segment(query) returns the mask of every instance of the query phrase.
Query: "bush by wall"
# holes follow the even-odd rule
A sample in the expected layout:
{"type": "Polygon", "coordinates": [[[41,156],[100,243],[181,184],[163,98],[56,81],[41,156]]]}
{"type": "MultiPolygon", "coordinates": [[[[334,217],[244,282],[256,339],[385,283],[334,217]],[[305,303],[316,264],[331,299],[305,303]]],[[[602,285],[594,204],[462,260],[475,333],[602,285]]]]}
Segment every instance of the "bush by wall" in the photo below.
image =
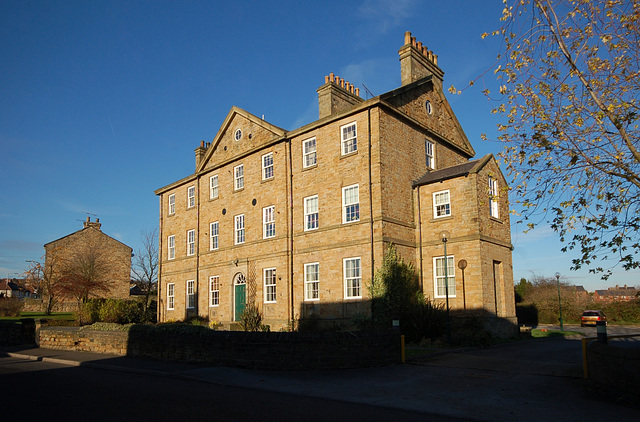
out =
{"type": "Polygon", "coordinates": [[[13,297],[0,297],[0,316],[11,317],[19,317],[24,305],[24,301],[20,299],[13,297]]]}

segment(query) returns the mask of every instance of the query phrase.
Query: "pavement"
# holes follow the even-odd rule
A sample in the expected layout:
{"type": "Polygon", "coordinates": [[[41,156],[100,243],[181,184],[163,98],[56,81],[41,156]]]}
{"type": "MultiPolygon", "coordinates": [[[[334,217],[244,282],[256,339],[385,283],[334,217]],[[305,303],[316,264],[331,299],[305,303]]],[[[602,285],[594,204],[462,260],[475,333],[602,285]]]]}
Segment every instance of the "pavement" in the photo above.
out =
{"type": "Polygon", "coordinates": [[[604,418],[620,421],[637,421],[640,402],[618,401],[582,378],[581,342],[578,336],[568,339],[556,338],[515,342],[482,349],[449,350],[411,358],[408,363],[381,367],[335,370],[285,371],[267,371],[139,359],[114,355],[35,348],[0,347],[0,356],[5,356],[113,371],[123,371],[163,377],[172,377],[222,385],[235,386],[414,411],[479,421],[538,421],[543,420],[580,421],[604,418]]]}

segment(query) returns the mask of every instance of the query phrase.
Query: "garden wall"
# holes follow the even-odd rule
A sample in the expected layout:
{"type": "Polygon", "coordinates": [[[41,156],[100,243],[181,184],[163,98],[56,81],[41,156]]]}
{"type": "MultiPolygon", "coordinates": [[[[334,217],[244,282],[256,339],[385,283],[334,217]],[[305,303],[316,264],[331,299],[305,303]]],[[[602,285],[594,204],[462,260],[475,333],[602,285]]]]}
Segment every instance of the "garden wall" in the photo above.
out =
{"type": "Polygon", "coordinates": [[[0,321],[0,346],[35,344],[35,323],[33,319],[23,319],[19,321],[0,321]]]}
{"type": "Polygon", "coordinates": [[[589,375],[589,379],[597,383],[610,387],[615,391],[624,392],[633,392],[634,395],[640,393],[640,348],[621,348],[596,342],[592,342],[587,349],[587,362],[589,375]]]}
{"type": "Polygon", "coordinates": [[[400,362],[400,335],[389,332],[344,332],[310,333],[288,332],[246,332],[216,331],[201,327],[175,324],[158,326],[144,325],[134,325],[128,332],[116,331],[99,331],[75,327],[43,327],[40,331],[40,347],[47,348],[108,353],[133,357],[239,367],[267,369],[295,369],[360,367],[386,365],[400,362]]]}

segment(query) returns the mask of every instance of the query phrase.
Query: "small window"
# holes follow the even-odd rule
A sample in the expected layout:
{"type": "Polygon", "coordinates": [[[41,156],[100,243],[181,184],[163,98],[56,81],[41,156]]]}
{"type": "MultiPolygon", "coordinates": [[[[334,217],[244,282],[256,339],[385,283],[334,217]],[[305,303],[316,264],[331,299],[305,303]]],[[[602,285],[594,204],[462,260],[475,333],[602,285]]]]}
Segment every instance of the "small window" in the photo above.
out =
{"type": "Polygon", "coordinates": [[[264,269],[264,295],[265,295],[264,299],[265,303],[276,303],[276,269],[274,268],[264,269]]]}
{"type": "Polygon", "coordinates": [[[171,260],[175,258],[175,235],[170,235],[172,236],[168,236],[168,259],[171,260]]]}
{"type": "Polygon", "coordinates": [[[432,115],[433,111],[433,107],[430,101],[428,99],[425,103],[425,109],[427,113],[427,114],[432,115]]]}
{"type": "Polygon", "coordinates": [[[499,218],[499,212],[498,191],[498,187],[497,180],[490,176],[489,177],[489,188],[490,210],[490,215],[495,218],[499,218]]]}
{"type": "Polygon", "coordinates": [[[273,153],[269,153],[267,154],[262,156],[262,180],[266,180],[270,179],[274,177],[274,172],[273,153]]]}
{"type": "Polygon", "coordinates": [[[219,276],[211,276],[209,280],[210,284],[210,307],[215,307],[219,305],[219,301],[220,285],[219,276]]]}
{"type": "Polygon", "coordinates": [[[319,300],[319,263],[310,263],[304,265],[305,275],[304,283],[305,295],[305,300],[313,301],[314,300],[319,300]]]}
{"type": "Polygon", "coordinates": [[[357,135],[356,122],[349,124],[341,127],[341,134],[342,156],[357,151],[357,135]]]}
{"type": "Polygon", "coordinates": [[[195,297],[194,284],[194,280],[188,280],[186,283],[186,296],[187,308],[192,310],[195,306],[195,297]]]}
{"type": "Polygon", "coordinates": [[[342,192],[343,214],[343,223],[348,223],[352,222],[359,221],[359,185],[354,185],[343,188],[342,192]]]}
{"type": "Polygon", "coordinates": [[[237,142],[238,141],[242,138],[242,131],[241,129],[237,129],[234,134],[234,138],[237,142]]]}
{"type": "Polygon", "coordinates": [[[244,171],[242,163],[241,165],[234,167],[234,188],[235,190],[239,190],[244,188],[244,171]]]}
{"type": "Polygon", "coordinates": [[[345,292],[345,298],[362,298],[361,283],[361,261],[360,256],[356,258],[343,259],[343,264],[345,292]]]}
{"type": "Polygon", "coordinates": [[[454,256],[447,256],[446,278],[445,275],[444,257],[434,257],[434,282],[436,291],[435,293],[435,297],[446,297],[446,293],[448,289],[449,297],[456,297],[455,270],[454,264],[455,262],[454,256]]]}
{"type": "Polygon", "coordinates": [[[245,242],[245,228],[244,215],[242,214],[240,215],[235,216],[235,244],[241,244],[245,242]]]}
{"type": "Polygon", "coordinates": [[[214,222],[210,224],[210,250],[215,250],[219,248],[219,222],[214,222]]]}
{"type": "Polygon", "coordinates": [[[188,202],[187,207],[190,208],[194,207],[195,205],[195,186],[192,186],[188,188],[188,202]]]}
{"type": "Polygon", "coordinates": [[[263,238],[268,238],[275,237],[276,230],[275,221],[275,206],[271,206],[263,208],[263,238]]]}
{"type": "Polygon", "coordinates": [[[171,215],[175,214],[175,194],[171,194],[168,198],[168,214],[171,215]]]}
{"type": "Polygon", "coordinates": [[[425,140],[425,148],[426,162],[426,166],[431,169],[435,169],[434,152],[434,143],[428,140],[425,140]]]}
{"type": "Polygon", "coordinates": [[[446,217],[451,215],[450,194],[449,190],[444,191],[433,193],[434,213],[434,218],[446,217]]]}
{"type": "Polygon", "coordinates": [[[191,256],[195,254],[195,230],[189,230],[187,233],[187,256],[191,256]]]}
{"type": "Polygon", "coordinates": [[[302,145],[303,149],[303,168],[311,167],[317,164],[316,145],[316,138],[312,138],[307,140],[303,141],[302,145]]]}
{"type": "Polygon", "coordinates": [[[167,309],[169,310],[173,310],[175,306],[175,284],[173,283],[168,283],[167,286],[167,309]]]}
{"type": "Polygon", "coordinates": [[[306,198],[304,198],[304,229],[305,231],[318,229],[319,225],[319,214],[318,199],[318,195],[314,195],[306,198]]]}
{"type": "Polygon", "coordinates": [[[210,177],[210,199],[214,199],[218,198],[219,193],[218,182],[218,175],[214,175],[210,177]]]}

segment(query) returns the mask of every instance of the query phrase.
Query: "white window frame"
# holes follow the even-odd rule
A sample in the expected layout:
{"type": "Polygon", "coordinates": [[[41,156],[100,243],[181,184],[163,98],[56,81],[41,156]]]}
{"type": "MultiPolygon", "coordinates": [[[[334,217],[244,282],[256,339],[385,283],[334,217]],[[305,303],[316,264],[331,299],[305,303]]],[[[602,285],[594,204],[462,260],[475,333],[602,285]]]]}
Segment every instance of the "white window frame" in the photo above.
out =
{"type": "Polygon", "coordinates": [[[211,307],[215,307],[219,306],[220,288],[220,281],[219,276],[210,276],[209,281],[210,298],[209,305],[211,307]]]}
{"type": "Polygon", "coordinates": [[[175,214],[175,194],[172,194],[168,196],[168,214],[171,215],[175,214]]]}
{"type": "Polygon", "coordinates": [[[341,155],[345,155],[357,152],[357,125],[356,121],[351,123],[347,124],[340,127],[341,145],[341,155]],[[349,128],[353,127],[352,135],[350,136],[349,128]]]}
{"type": "Polygon", "coordinates": [[[276,303],[277,299],[277,285],[276,268],[266,268],[263,270],[264,292],[264,303],[276,303]]]}
{"type": "Polygon", "coordinates": [[[217,250],[219,247],[219,222],[218,221],[210,223],[210,250],[217,250]]]}
{"type": "Polygon", "coordinates": [[[234,216],[234,244],[238,245],[239,244],[243,244],[245,241],[245,223],[244,214],[234,216]]]}
{"type": "Polygon", "coordinates": [[[187,231],[187,256],[191,256],[195,255],[195,229],[192,229],[187,231]]]}
{"type": "Polygon", "coordinates": [[[239,165],[234,167],[234,190],[240,190],[244,188],[244,170],[243,163],[239,165]]]}
{"type": "MultiPolygon", "coordinates": [[[[433,257],[434,292],[434,298],[446,298],[445,288],[444,279],[445,281],[444,272],[444,268],[442,265],[444,262],[444,256],[433,257]],[[438,265],[440,265],[441,273],[438,275],[438,265]],[[440,281],[441,285],[438,285],[440,281]]],[[[456,297],[455,263],[455,259],[453,255],[447,255],[447,259],[448,263],[447,268],[447,281],[449,294],[449,298],[456,297]]]]}
{"type": "Polygon", "coordinates": [[[488,177],[489,189],[490,215],[492,217],[498,219],[499,217],[499,205],[498,198],[499,194],[498,189],[498,181],[491,176],[488,177]]]}
{"type": "Polygon", "coordinates": [[[191,186],[187,188],[187,208],[191,208],[195,207],[195,186],[191,186]]]}
{"type": "Polygon", "coordinates": [[[302,141],[303,164],[303,168],[306,168],[314,166],[317,164],[317,145],[316,138],[314,137],[309,139],[302,141]]]}
{"type": "Polygon", "coordinates": [[[175,283],[168,283],[167,286],[167,310],[174,310],[175,308],[175,283]]]}
{"type": "Polygon", "coordinates": [[[175,259],[175,235],[170,235],[167,240],[168,250],[168,260],[172,260],[175,259]]]}
{"type": "Polygon", "coordinates": [[[273,205],[271,206],[265,207],[261,210],[263,210],[263,239],[271,238],[275,237],[276,233],[275,212],[275,206],[273,205]]]}
{"type": "Polygon", "coordinates": [[[431,140],[425,140],[425,152],[426,166],[431,169],[435,169],[435,155],[434,157],[435,146],[434,142],[430,141],[431,140]]]}
{"type": "Polygon", "coordinates": [[[319,262],[311,263],[304,264],[304,289],[305,301],[319,301],[319,262]]]}
{"type": "Polygon", "coordinates": [[[315,195],[304,198],[304,231],[309,231],[318,229],[319,225],[319,202],[318,195],[315,195]],[[314,200],[315,198],[315,212],[313,207],[310,207],[310,202],[314,200]]]}
{"type": "Polygon", "coordinates": [[[195,307],[195,287],[194,289],[195,281],[193,280],[187,280],[186,283],[186,298],[185,302],[187,310],[188,309],[194,309],[195,307]]]}
{"type": "Polygon", "coordinates": [[[451,197],[450,190],[444,190],[444,191],[433,192],[433,212],[434,218],[439,218],[448,217],[452,215],[451,206],[451,197]],[[446,201],[443,202],[440,198],[443,198],[446,193],[446,201]]]}
{"type": "Polygon", "coordinates": [[[218,198],[219,194],[219,179],[217,174],[210,177],[210,199],[214,199],[218,198]]]}
{"type": "Polygon", "coordinates": [[[344,293],[345,299],[362,299],[362,276],[361,257],[343,258],[344,293]],[[347,268],[347,262],[352,262],[357,265],[353,267],[353,272],[349,272],[347,268]]]}
{"type": "Polygon", "coordinates": [[[263,155],[261,160],[262,164],[262,180],[269,180],[274,178],[274,155],[272,151],[270,153],[263,155]],[[270,164],[269,162],[270,159],[270,164]]]}
{"type": "Polygon", "coordinates": [[[356,222],[360,220],[359,198],[359,184],[347,186],[342,188],[342,220],[343,224],[349,223],[356,222]],[[348,191],[352,191],[355,188],[356,195],[356,201],[353,201],[353,198],[349,199],[347,193],[348,191]],[[346,202],[349,200],[351,202],[346,202]]]}

